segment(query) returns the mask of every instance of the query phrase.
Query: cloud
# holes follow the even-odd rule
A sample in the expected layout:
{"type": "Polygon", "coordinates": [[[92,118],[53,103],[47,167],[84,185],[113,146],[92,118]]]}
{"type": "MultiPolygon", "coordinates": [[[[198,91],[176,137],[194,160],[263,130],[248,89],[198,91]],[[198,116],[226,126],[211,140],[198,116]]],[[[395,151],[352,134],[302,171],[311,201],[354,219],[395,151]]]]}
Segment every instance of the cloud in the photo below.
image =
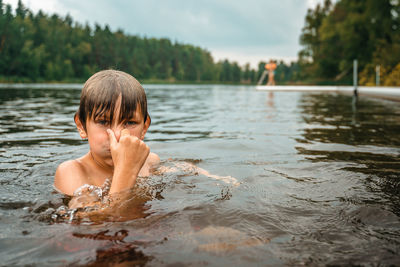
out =
{"type": "MultiPolygon", "coordinates": [[[[58,1],[50,0],[43,0],[39,1],[31,0],[24,0],[21,2],[31,10],[35,12],[39,11],[40,9],[49,13],[59,13],[60,9],[61,6],[59,5],[58,1]]],[[[6,0],[2,2],[5,4],[10,4],[13,8],[14,10],[17,6],[18,0],[6,0]]]]}

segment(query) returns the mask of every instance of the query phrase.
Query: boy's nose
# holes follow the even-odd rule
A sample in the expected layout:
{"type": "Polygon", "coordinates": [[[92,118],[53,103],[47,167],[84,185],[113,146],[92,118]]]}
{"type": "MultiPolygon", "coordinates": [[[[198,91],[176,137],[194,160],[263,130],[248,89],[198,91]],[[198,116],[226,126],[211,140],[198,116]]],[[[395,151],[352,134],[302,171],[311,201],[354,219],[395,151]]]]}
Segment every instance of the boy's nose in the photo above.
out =
{"type": "Polygon", "coordinates": [[[119,142],[120,137],[121,135],[121,131],[126,127],[124,127],[121,125],[118,125],[111,127],[112,132],[113,131],[117,141],[119,142]]]}

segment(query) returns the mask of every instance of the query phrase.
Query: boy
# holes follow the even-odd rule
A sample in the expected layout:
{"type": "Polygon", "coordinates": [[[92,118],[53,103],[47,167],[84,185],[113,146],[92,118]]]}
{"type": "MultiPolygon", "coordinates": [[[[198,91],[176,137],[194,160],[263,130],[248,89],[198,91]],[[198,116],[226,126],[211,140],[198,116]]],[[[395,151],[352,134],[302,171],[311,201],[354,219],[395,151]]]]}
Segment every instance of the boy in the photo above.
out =
{"type": "Polygon", "coordinates": [[[148,176],[151,169],[159,163],[159,157],[155,154],[150,152],[149,147],[142,141],[150,125],[151,121],[147,111],[147,101],[144,89],[136,79],[125,72],[113,70],[103,70],[90,77],[84,85],[81,95],[79,108],[74,118],[80,137],[88,140],[90,148],[87,154],[77,159],[64,162],[57,168],[54,183],[55,188],[67,195],[73,196],[75,191],[85,185],[91,185],[97,187],[102,187],[108,179],[111,180],[109,194],[122,192],[134,187],[137,176],[148,176]]]}

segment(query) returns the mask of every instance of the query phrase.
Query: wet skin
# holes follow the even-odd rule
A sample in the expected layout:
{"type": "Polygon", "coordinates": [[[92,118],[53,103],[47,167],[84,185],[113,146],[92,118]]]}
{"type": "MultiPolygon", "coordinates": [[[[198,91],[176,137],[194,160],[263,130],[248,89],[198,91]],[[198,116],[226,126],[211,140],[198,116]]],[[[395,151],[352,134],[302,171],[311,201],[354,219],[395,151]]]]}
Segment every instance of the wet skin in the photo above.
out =
{"type": "MultiPolygon", "coordinates": [[[[110,194],[119,192],[130,188],[134,185],[138,175],[146,176],[152,166],[158,163],[159,159],[156,154],[150,153],[150,149],[143,141],[145,135],[150,124],[149,118],[145,122],[139,110],[137,110],[130,119],[122,122],[117,120],[110,121],[109,116],[107,113],[102,117],[95,119],[89,118],[86,123],[86,129],[76,116],[75,120],[80,136],[85,139],[88,139],[90,150],[87,154],[80,158],[75,160],[65,162],[60,165],[56,172],[54,186],[65,194],[72,195],[76,189],[85,184],[100,186],[104,183],[106,179],[112,177],[112,182],[110,190],[110,194]]],[[[116,118],[119,118],[121,101],[119,97],[114,113],[116,118]]]]}

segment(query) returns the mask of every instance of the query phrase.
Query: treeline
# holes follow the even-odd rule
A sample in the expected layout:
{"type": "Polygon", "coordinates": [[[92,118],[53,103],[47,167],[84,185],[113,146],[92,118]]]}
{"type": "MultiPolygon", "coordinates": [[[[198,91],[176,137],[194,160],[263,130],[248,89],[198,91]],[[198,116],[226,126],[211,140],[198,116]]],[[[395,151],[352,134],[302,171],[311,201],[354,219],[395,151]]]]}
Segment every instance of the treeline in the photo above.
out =
{"type": "Polygon", "coordinates": [[[358,60],[360,76],[359,83],[365,85],[375,85],[375,74],[376,66],[380,66],[381,85],[400,86],[400,5],[398,0],[339,0],[334,4],[329,0],[325,0],[322,5],[317,5],[315,9],[308,10],[300,39],[304,49],[300,51],[298,63],[301,70],[301,80],[315,83],[325,81],[352,84],[352,67],[354,58],[358,60]]]}
{"type": "MultiPolygon", "coordinates": [[[[93,28],[73,21],[71,16],[60,17],[56,14],[48,15],[40,11],[34,14],[19,1],[15,12],[10,5],[6,5],[0,0],[0,81],[5,82],[83,81],[98,70],[111,68],[125,71],[133,75],[140,80],[157,80],[175,82],[183,81],[202,82],[247,83],[255,83],[263,70],[264,66],[261,62],[258,70],[251,69],[249,64],[242,67],[235,62],[224,61],[214,62],[210,52],[202,48],[165,39],[148,38],[125,34],[122,30],[111,31],[108,25],[102,27],[96,24],[93,28]]],[[[281,70],[286,72],[285,65],[281,64],[281,70]]]]}
{"type": "MultiPolygon", "coordinates": [[[[98,70],[111,68],[126,71],[142,81],[228,83],[239,83],[256,84],[264,69],[265,62],[260,62],[255,70],[248,64],[240,67],[238,63],[226,60],[215,62],[209,51],[192,45],[171,41],[165,38],[149,38],[125,34],[122,30],[112,31],[107,25],[103,27],[97,24],[92,27],[74,22],[71,16],[48,15],[40,11],[35,14],[27,9],[20,0],[15,11],[0,0],[0,82],[34,82],[71,81],[82,82],[98,70]]],[[[321,84],[325,83],[352,84],[352,65],[355,58],[359,62],[359,82],[363,85],[375,85],[375,67],[380,66],[380,85],[400,85],[400,0],[338,0],[334,3],[330,0],[326,0],[314,8],[308,10],[300,38],[303,48],[299,53],[298,61],[289,64],[279,61],[274,75],[278,84],[298,83],[307,84],[321,84]]]]}

